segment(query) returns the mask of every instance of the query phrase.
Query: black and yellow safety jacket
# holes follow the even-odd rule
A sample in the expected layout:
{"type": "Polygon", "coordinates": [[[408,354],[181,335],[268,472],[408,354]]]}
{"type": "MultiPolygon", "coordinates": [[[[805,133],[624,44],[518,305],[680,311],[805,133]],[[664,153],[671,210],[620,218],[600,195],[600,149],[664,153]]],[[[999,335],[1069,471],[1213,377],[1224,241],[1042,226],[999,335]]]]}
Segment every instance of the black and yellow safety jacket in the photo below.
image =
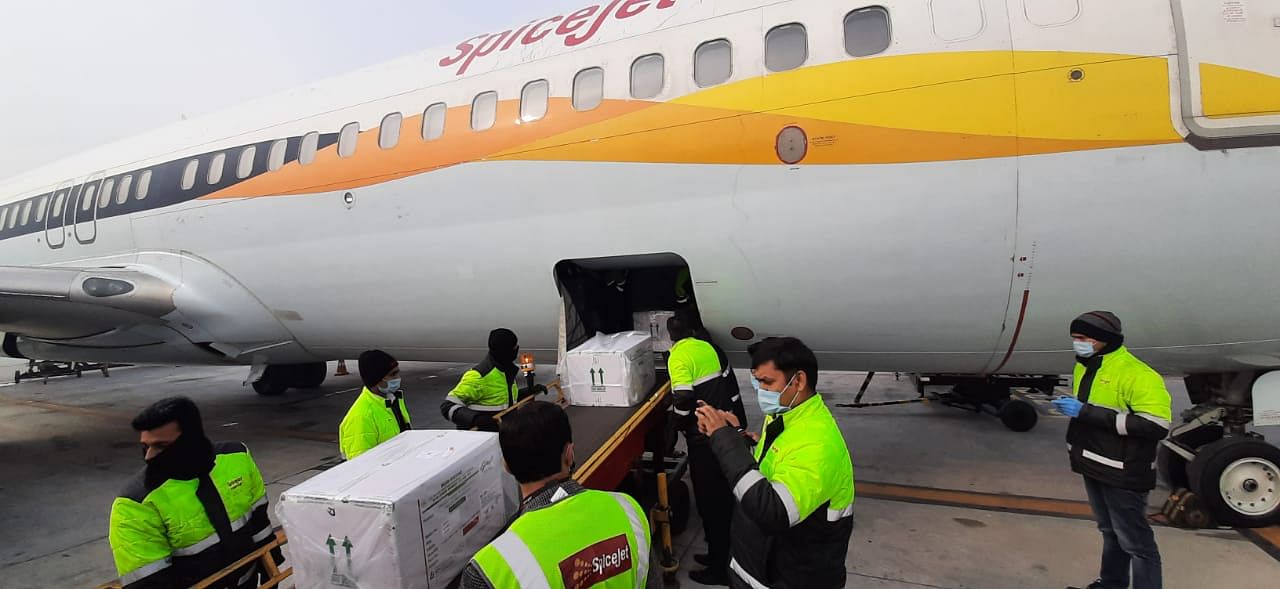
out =
{"type": "Polygon", "coordinates": [[[464,373],[459,382],[441,404],[441,414],[460,429],[470,429],[474,427],[484,430],[496,431],[496,423],[493,419],[494,415],[514,405],[520,398],[520,391],[516,383],[518,368],[513,364],[504,367],[495,362],[489,355],[482,362],[464,373]]]}
{"type": "MultiPolygon", "coordinates": [[[[188,587],[228,566],[269,541],[272,533],[267,509],[268,502],[261,474],[243,443],[214,444],[214,466],[206,475],[190,480],[169,479],[158,482],[148,482],[145,467],[113,502],[110,516],[109,541],[122,585],[127,589],[188,587]]],[[[215,587],[239,587],[251,581],[257,566],[248,565],[215,587]]]]}
{"type": "Polygon", "coordinates": [[[1155,487],[1156,475],[1154,463],[1158,443],[1167,436],[1171,423],[1171,399],[1162,377],[1120,345],[1116,349],[1085,359],[1079,359],[1074,371],[1073,394],[1084,404],[1079,415],[1070,421],[1067,436],[1072,471],[1107,485],[1137,491],[1148,491],[1155,487]]]}
{"type": "Polygon", "coordinates": [[[715,431],[709,440],[737,500],[731,525],[731,587],[819,589],[846,585],[845,561],[852,532],[854,492],[853,467],[845,440],[823,399],[816,394],[785,413],[765,418],[763,433],[753,455],[737,430],[728,426],[715,431]]]}

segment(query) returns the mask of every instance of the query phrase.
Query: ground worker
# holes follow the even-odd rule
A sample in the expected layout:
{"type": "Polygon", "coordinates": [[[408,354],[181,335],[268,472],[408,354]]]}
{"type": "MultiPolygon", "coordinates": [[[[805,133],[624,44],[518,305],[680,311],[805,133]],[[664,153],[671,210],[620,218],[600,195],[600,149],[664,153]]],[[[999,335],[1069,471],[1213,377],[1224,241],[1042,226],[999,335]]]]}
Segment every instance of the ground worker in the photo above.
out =
{"type": "Polygon", "coordinates": [[[461,429],[478,429],[484,431],[499,431],[494,415],[513,406],[522,396],[545,391],[544,387],[537,385],[531,390],[522,391],[518,388],[517,379],[519,368],[516,364],[519,348],[518,337],[510,329],[500,328],[492,330],[488,337],[488,354],[479,364],[465,372],[457,385],[449,394],[441,406],[442,415],[461,429]]]}
{"type": "Polygon", "coordinates": [[[749,425],[740,391],[740,387],[727,354],[712,338],[707,330],[698,319],[695,337],[710,344],[715,351],[722,369],[721,377],[718,381],[719,397],[728,399],[732,405],[732,411],[738,419],[738,427],[744,431],[748,429],[749,425]]]}
{"type": "Polygon", "coordinates": [[[731,587],[740,588],[820,588],[845,586],[846,577],[845,563],[853,525],[853,470],[846,443],[831,413],[813,387],[817,380],[817,361],[814,353],[797,338],[769,338],[749,348],[758,400],[766,416],[763,430],[753,455],[733,425],[736,420],[732,413],[704,405],[697,410],[700,429],[710,437],[711,445],[737,500],[732,521],[731,587]]]}
{"type": "Polygon", "coordinates": [[[699,561],[706,569],[690,572],[690,579],[705,585],[727,585],[729,580],[728,572],[730,552],[729,531],[733,500],[731,487],[719,466],[708,439],[699,429],[694,410],[703,404],[718,409],[733,411],[733,405],[721,382],[724,372],[716,350],[706,341],[695,338],[695,324],[688,313],[678,313],[667,320],[667,329],[674,343],[669,351],[668,368],[674,400],[672,409],[676,416],[677,429],[684,432],[688,449],[689,467],[696,505],[703,525],[708,551],[699,561]]]}
{"type": "Polygon", "coordinates": [[[585,489],[569,477],[574,460],[571,426],[567,414],[554,403],[534,401],[507,414],[502,420],[498,437],[506,468],[519,482],[522,500],[518,516],[503,534],[477,553],[462,574],[462,589],[508,589],[544,587],[631,589],[642,586],[661,587],[661,569],[654,566],[651,557],[651,538],[646,515],[634,498],[624,494],[585,489]]]}
{"type": "Polygon", "coordinates": [[[1088,498],[1104,542],[1099,577],[1087,589],[1116,589],[1130,587],[1131,573],[1133,589],[1156,589],[1162,586],[1161,557],[1147,516],[1148,496],[1156,481],[1155,461],[1158,443],[1167,436],[1171,422],[1171,398],[1161,376],[1125,349],[1121,320],[1108,311],[1092,311],[1079,316],[1069,326],[1076,358],[1072,395],[1052,401],[1059,411],[1070,417],[1067,439],[1072,470],[1083,476],[1088,498]]]}
{"type": "MultiPolygon", "coordinates": [[[[132,420],[132,428],[139,432],[146,465],[114,500],[110,516],[109,541],[122,585],[127,589],[188,587],[225,568],[268,542],[272,534],[263,479],[246,446],[239,442],[214,444],[206,437],[198,407],[186,397],[172,397],[155,402],[132,420]]],[[[257,587],[257,566],[255,561],[215,584],[214,588],[257,587]]]]}
{"type": "Polygon", "coordinates": [[[340,450],[343,457],[350,460],[380,444],[411,428],[410,417],[404,402],[398,363],[392,356],[380,350],[370,350],[361,354],[358,361],[358,369],[364,387],[341,422],[339,429],[340,450]]]}

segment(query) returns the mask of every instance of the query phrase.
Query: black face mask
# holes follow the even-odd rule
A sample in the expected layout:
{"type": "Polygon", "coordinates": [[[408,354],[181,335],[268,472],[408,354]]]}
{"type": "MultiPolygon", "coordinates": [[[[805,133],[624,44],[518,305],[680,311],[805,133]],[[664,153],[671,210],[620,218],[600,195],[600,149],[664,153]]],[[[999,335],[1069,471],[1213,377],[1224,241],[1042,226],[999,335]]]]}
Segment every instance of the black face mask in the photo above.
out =
{"type": "Polygon", "coordinates": [[[183,434],[171,445],[159,454],[146,461],[146,478],[149,485],[157,486],[168,480],[188,480],[195,479],[211,471],[214,465],[214,452],[212,443],[206,438],[202,436],[183,434]]]}

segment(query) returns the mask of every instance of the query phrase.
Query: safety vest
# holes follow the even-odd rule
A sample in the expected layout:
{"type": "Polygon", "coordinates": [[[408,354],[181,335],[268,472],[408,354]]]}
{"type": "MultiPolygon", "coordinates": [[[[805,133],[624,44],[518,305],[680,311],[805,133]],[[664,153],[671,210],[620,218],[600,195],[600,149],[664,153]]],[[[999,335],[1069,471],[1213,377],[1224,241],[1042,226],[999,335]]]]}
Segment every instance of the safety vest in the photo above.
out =
{"type": "Polygon", "coordinates": [[[216,459],[209,476],[225,508],[234,542],[244,553],[227,553],[197,494],[200,479],[182,480],[169,479],[151,489],[147,484],[144,470],[113,502],[110,516],[109,539],[118,573],[125,587],[155,575],[163,575],[166,586],[188,586],[234,562],[268,539],[272,532],[267,511],[267,499],[261,474],[245,446],[240,443],[215,444],[216,459]]]}
{"type": "Polygon", "coordinates": [[[686,338],[674,343],[670,350],[668,361],[668,371],[675,400],[673,411],[681,417],[690,416],[697,406],[696,400],[712,403],[710,396],[716,380],[722,376],[722,370],[716,350],[707,342],[694,338],[686,338]]]}
{"type": "Polygon", "coordinates": [[[740,499],[732,524],[735,536],[730,569],[751,587],[841,587],[846,581],[844,564],[853,527],[854,475],[850,455],[842,433],[820,395],[816,395],[780,416],[766,416],[762,437],[754,453],[759,473],[750,472],[736,483],[735,493],[740,499]],[[752,495],[745,492],[764,479],[785,508],[790,527],[779,535],[767,535],[751,518],[743,516],[743,509],[758,510],[762,507],[749,503],[766,495],[752,495]]]}
{"type": "MultiPolygon", "coordinates": [[[[1122,346],[1116,350],[1078,362],[1075,367],[1072,392],[1081,402],[1114,411],[1118,420],[1125,420],[1129,414],[1143,417],[1167,429],[1171,418],[1171,398],[1161,376],[1122,346]]],[[[1067,437],[1073,471],[1111,486],[1145,492],[1154,487],[1156,479],[1154,463],[1158,441],[1122,434],[1117,425],[1125,422],[1113,419],[1099,427],[1092,426],[1078,418],[1072,418],[1067,437]]]]}
{"type": "Polygon", "coordinates": [[[526,512],[514,521],[508,530],[476,554],[474,561],[495,589],[518,588],[527,589],[557,587],[576,588],[596,587],[615,589],[640,589],[646,585],[649,563],[650,534],[647,519],[636,501],[626,494],[587,490],[559,500],[546,507],[526,512]]]}
{"type": "MultiPolygon", "coordinates": [[[[400,425],[384,397],[364,388],[341,422],[339,428],[339,437],[340,451],[345,459],[350,460],[401,433],[400,425]]],[[[396,402],[405,420],[406,428],[410,425],[408,412],[403,399],[399,398],[396,402]]]]}
{"type": "Polygon", "coordinates": [[[508,382],[506,374],[487,357],[484,362],[467,371],[453,390],[449,393],[446,400],[475,411],[488,412],[498,412],[508,408],[518,399],[519,390],[515,380],[508,382]]]}

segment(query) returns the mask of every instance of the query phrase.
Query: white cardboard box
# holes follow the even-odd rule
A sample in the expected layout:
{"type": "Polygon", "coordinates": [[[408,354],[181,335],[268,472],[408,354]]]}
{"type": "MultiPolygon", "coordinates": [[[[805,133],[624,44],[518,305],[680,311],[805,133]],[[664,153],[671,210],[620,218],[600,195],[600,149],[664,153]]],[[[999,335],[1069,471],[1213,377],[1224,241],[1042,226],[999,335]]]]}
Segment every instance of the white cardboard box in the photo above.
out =
{"type": "Polygon", "coordinates": [[[445,587],[480,549],[498,535],[514,515],[518,504],[518,485],[504,469],[496,433],[461,431],[410,430],[351,460],[320,474],[282,493],[276,510],[289,538],[288,553],[298,588],[430,588],[445,587]]]}
{"type": "Polygon", "coordinates": [[[629,407],[639,404],[652,389],[655,377],[651,337],[645,332],[622,332],[614,334],[598,334],[566,355],[566,365],[570,404],[588,406],[629,407]]]}
{"type": "Polygon", "coordinates": [[[673,344],[667,326],[667,320],[676,315],[674,311],[647,311],[633,313],[634,330],[648,333],[652,338],[652,351],[661,353],[669,351],[673,344]]]}

